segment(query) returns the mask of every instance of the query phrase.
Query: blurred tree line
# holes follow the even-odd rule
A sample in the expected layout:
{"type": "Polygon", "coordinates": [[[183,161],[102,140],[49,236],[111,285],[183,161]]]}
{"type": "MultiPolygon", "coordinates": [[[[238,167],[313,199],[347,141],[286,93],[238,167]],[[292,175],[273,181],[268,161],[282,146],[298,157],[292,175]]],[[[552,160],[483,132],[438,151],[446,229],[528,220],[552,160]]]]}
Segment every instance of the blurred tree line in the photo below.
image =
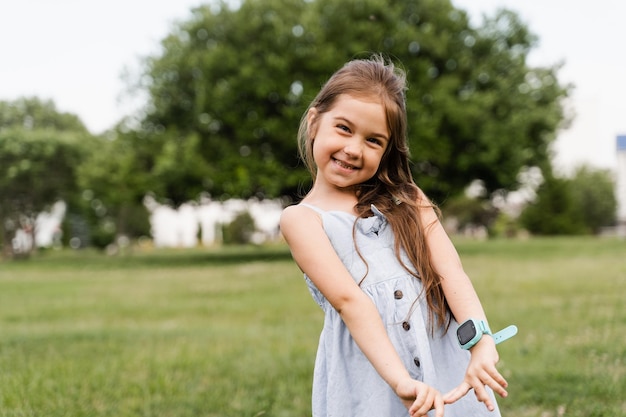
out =
{"type": "Polygon", "coordinates": [[[581,195],[584,186],[606,194],[611,183],[610,173],[585,171],[575,186],[552,174],[550,147],[560,126],[567,122],[561,103],[572,87],[561,85],[556,77],[559,66],[532,68],[525,62],[537,39],[515,13],[503,9],[477,27],[471,27],[466,13],[445,0],[244,0],[236,9],[223,2],[212,2],[192,10],[188,20],[177,23],[161,44],[160,53],[144,58],[142,73],[129,83],[129,89],[146,92],[149,100],[141,113],[129,116],[102,136],[92,136],[76,116],[57,112],[53,103],[34,98],[0,103],[0,214],[5,252],[13,230],[33,221],[33,216],[59,198],[68,202],[67,235],[88,228],[88,243],[100,246],[122,234],[132,237],[148,233],[147,215],[141,201],[148,192],[159,201],[176,206],[208,193],[213,199],[289,197],[294,200],[308,188],[309,176],[297,158],[295,137],[300,117],[325,80],[346,61],[380,52],[406,70],[409,86],[406,96],[414,175],[418,184],[437,202],[444,203],[461,195],[471,180],[480,179],[486,192],[478,202],[483,208],[494,193],[506,193],[520,187],[518,172],[528,167],[539,167],[545,178],[534,211],[522,216],[525,225],[535,233],[589,233],[612,221],[609,213],[591,223],[585,215],[599,202],[581,195]],[[557,215],[567,219],[556,222],[557,215]]]}

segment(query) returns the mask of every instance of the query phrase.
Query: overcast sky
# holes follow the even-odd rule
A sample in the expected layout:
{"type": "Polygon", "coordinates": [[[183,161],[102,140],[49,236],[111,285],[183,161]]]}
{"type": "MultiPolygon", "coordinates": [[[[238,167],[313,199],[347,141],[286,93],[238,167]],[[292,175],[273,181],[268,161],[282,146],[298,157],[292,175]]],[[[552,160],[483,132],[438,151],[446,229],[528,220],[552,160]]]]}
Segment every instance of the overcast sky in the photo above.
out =
{"type": "MultiPolygon", "coordinates": [[[[12,100],[25,96],[53,99],[59,109],[77,114],[94,134],[111,127],[137,105],[127,95],[127,85],[122,79],[122,74],[128,71],[136,73],[141,57],[157,53],[161,39],[168,34],[174,21],[189,19],[191,8],[206,2],[198,0],[21,0],[3,1],[0,7],[0,100],[12,100]]],[[[565,62],[558,79],[563,83],[573,83],[576,87],[569,105],[577,116],[571,127],[560,133],[555,147],[557,167],[567,170],[579,163],[588,163],[598,167],[614,168],[616,164],[615,140],[616,134],[626,134],[626,56],[623,45],[626,2],[622,0],[601,0],[572,4],[571,0],[451,0],[455,6],[468,11],[475,25],[480,25],[482,13],[492,16],[499,7],[505,7],[515,11],[539,38],[539,45],[530,55],[530,65],[544,66],[565,62]]]]}

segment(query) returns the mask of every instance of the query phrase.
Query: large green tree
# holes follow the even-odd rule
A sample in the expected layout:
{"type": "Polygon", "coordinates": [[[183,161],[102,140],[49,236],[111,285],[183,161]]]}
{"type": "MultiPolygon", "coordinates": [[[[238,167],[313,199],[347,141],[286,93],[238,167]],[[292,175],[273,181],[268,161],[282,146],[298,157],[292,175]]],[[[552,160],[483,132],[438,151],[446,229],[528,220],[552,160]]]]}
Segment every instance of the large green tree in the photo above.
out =
{"type": "Polygon", "coordinates": [[[63,200],[72,205],[77,199],[79,192],[76,175],[77,168],[89,153],[94,139],[80,119],[76,115],[59,111],[53,102],[34,97],[0,102],[0,243],[4,257],[13,256],[12,239],[18,229],[30,230],[34,239],[36,215],[57,201],[63,200]]]}
{"type": "Polygon", "coordinates": [[[537,40],[515,14],[504,10],[478,28],[471,27],[465,12],[454,8],[448,0],[246,0],[235,10],[221,2],[194,9],[191,18],[177,25],[162,43],[162,53],[148,58],[140,81],[151,97],[139,130],[153,148],[152,173],[157,180],[152,191],[176,204],[196,198],[200,189],[217,196],[276,196],[296,193],[308,177],[297,160],[295,136],[300,116],[327,77],[349,59],[368,56],[373,52],[382,52],[407,71],[410,90],[406,94],[415,179],[436,200],[458,193],[473,179],[482,179],[488,192],[517,187],[517,174],[523,166],[550,166],[549,148],[563,116],[561,102],[568,89],[557,82],[556,68],[530,68],[525,59],[537,40]]]}
{"type": "MultiPolygon", "coordinates": [[[[95,139],[97,150],[84,159],[77,169],[77,179],[83,195],[81,212],[90,225],[90,244],[99,247],[105,247],[114,241],[116,237],[125,236],[134,238],[149,234],[148,214],[143,204],[144,197],[155,185],[152,174],[154,160],[149,140],[135,132],[112,131],[95,139]]],[[[171,147],[174,142],[166,142],[171,147]]]]}
{"type": "Polygon", "coordinates": [[[52,100],[45,100],[35,97],[24,97],[11,101],[0,101],[0,129],[5,130],[11,128],[22,129],[26,131],[45,130],[51,130],[87,134],[88,130],[78,116],[74,114],[60,111],[52,100]]]}
{"type": "Polygon", "coordinates": [[[74,115],[58,112],[52,102],[35,99],[20,99],[13,102],[0,102],[0,118],[3,124],[0,130],[0,240],[5,258],[13,255],[12,239],[18,229],[29,230],[34,238],[35,230],[35,219],[37,214],[59,200],[73,201],[78,191],[76,180],[76,168],[88,152],[92,137],[79,119],[74,115]]]}

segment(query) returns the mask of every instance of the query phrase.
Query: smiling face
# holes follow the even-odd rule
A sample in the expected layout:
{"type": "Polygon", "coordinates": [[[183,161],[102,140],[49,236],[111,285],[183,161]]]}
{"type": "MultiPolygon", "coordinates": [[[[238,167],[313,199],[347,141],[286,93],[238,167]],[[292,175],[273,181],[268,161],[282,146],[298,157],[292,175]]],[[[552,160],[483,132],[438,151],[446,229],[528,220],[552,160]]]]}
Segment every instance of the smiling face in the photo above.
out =
{"type": "Polygon", "coordinates": [[[320,114],[316,108],[310,108],[307,119],[313,142],[313,155],[317,170],[315,187],[328,187],[345,190],[367,181],[375,175],[378,169],[382,158],[389,143],[390,133],[387,124],[385,109],[380,101],[373,98],[358,98],[343,94],[336,98],[329,111],[320,114]]]}

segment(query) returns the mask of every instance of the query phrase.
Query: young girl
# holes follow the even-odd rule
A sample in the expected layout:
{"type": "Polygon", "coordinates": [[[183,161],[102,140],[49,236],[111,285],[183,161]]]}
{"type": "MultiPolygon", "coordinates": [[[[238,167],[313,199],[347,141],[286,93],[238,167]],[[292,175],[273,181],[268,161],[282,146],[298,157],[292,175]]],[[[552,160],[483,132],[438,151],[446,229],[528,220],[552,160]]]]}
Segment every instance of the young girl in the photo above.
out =
{"type": "Polygon", "coordinates": [[[314,181],[313,186],[300,204],[285,208],[281,218],[281,229],[296,262],[304,274],[311,293],[326,314],[314,370],[313,395],[313,417],[373,416],[377,417],[424,416],[430,411],[437,417],[450,417],[500,416],[492,390],[505,397],[507,383],[497,370],[498,355],[493,338],[485,335],[469,352],[460,348],[456,338],[458,324],[470,318],[486,320],[481,304],[452,244],[439,221],[436,209],[412,180],[406,134],[405,75],[378,56],[371,59],[351,61],[333,75],[323,87],[302,118],[299,134],[301,156],[310,170],[314,181]],[[465,395],[472,388],[475,395],[465,395]]]}

